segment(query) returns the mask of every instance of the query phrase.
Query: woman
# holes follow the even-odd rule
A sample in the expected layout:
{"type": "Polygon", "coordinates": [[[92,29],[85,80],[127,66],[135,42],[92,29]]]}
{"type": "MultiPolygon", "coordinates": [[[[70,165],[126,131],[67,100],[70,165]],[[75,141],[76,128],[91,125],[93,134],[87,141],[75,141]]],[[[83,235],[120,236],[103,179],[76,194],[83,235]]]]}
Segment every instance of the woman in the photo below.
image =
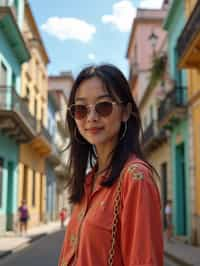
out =
{"type": "Polygon", "coordinates": [[[74,205],[72,216],[68,225],[58,266],[67,266],[71,265],[82,266],[102,266],[107,265],[124,266],[163,266],[163,258],[162,228],[160,214],[160,202],[159,193],[153,177],[153,169],[144,159],[140,146],[141,123],[137,107],[132,97],[128,83],[124,76],[114,65],[101,65],[96,67],[88,67],[81,71],[74,83],[69,100],[69,105],[67,116],[71,140],[70,160],[69,167],[71,174],[71,178],[68,183],[70,195],[70,200],[74,205]],[[86,175],[88,167],[92,168],[86,175]]]}

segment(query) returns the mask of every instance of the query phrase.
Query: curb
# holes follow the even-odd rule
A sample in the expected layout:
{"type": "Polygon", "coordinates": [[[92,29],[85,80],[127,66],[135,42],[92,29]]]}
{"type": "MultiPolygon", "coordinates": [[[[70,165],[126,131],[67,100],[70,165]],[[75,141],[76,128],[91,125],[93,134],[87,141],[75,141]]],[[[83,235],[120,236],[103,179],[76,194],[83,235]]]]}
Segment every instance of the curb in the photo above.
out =
{"type": "Polygon", "coordinates": [[[10,250],[8,250],[4,252],[3,251],[1,255],[0,253],[0,259],[7,257],[7,256],[12,254],[27,247],[30,244],[48,235],[48,233],[42,233],[40,234],[39,234],[35,236],[32,237],[23,243],[22,243],[14,248],[10,250]]]}
{"type": "Polygon", "coordinates": [[[164,251],[164,255],[176,263],[180,264],[182,266],[194,266],[194,264],[190,264],[176,256],[171,254],[172,253],[170,253],[166,251],[164,251]]]}

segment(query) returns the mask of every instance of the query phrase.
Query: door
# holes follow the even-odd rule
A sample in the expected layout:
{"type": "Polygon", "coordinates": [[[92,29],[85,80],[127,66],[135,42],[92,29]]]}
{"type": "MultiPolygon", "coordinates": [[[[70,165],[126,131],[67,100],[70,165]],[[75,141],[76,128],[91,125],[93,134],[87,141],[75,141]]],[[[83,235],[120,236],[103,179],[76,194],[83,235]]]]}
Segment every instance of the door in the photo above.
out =
{"type": "Polygon", "coordinates": [[[181,145],[176,146],[176,230],[178,235],[183,235],[183,236],[187,234],[187,220],[186,201],[186,181],[185,162],[185,156],[184,143],[180,144],[181,145]]]}
{"type": "Polygon", "coordinates": [[[161,164],[161,184],[162,194],[161,192],[162,196],[162,203],[163,209],[162,207],[163,213],[162,212],[163,218],[164,229],[165,227],[166,229],[166,219],[164,211],[167,201],[168,197],[167,192],[167,182],[168,184],[167,175],[167,163],[165,162],[161,164]]]}
{"type": "Polygon", "coordinates": [[[12,162],[8,162],[8,175],[7,198],[7,203],[6,212],[7,220],[6,227],[7,231],[9,230],[13,230],[13,197],[14,178],[14,163],[12,162]]]}

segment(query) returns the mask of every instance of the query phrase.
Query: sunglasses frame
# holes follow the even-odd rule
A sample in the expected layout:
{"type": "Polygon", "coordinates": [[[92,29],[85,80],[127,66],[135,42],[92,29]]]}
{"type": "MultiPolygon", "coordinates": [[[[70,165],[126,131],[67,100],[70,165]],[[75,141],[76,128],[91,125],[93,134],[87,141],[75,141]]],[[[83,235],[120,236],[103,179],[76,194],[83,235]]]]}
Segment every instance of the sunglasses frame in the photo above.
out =
{"type": "Polygon", "coordinates": [[[69,107],[66,109],[68,110],[70,114],[73,119],[81,120],[85,118],[86,116],[87,118],[87,116],[91,110],[91,107],[94,107],[95,112],[101,117],[106,117],[110,115],[113,111],[113,105],[118,105],[122,104],[122,102],[110,101],[101,101],[103,102],[98,102],[94,104],[73,104],[69,107]],[[96,105],[103,103],[107,102],[105,103],[111,103],[112,105],[112,109],[111,113],[105,116],[102,115],[98,113],[95,107],[96,107],[96,105]],[[72,113],[71,109],[74,105],[75,106],[77,105],[81,105],[85,107],[86,107],[87,111],[86,115],[79,119],[75,118],[76,117],[72,115],[72,113]]]}

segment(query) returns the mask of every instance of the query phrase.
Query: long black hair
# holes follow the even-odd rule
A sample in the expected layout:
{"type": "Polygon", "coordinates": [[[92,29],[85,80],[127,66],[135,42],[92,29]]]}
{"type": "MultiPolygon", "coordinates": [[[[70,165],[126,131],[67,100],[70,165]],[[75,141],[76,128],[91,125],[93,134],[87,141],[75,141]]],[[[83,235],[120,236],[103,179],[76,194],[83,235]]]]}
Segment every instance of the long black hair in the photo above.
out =
{"type": "MultiPolygon", "coordinates": [[[[132,107],[132,113],[127,122],[127,130],[125,135],[118,143],[113,151],[109,169],[111,169],[109,175],[106,180],[103,181],[101,185],[107,187],[111,186],[117,179],[126,161],[127,161],[131,154],[135,154],[139,158],[146,161],[141,148],[140,139],[142,129],[140,116],[138,108],[133,98],[128,82],[120,70],[115,66],[108,64],[103,64],[98,66],[89,66],[82,70],[74,82],[69,99],[68,106],[70,106],[75,103],[75,96],[80,84],[84,81],[94,77],[98,77],[102,81],[110,96],[116,100],[116,96],[122,103],[130,103],[132,107]]],[[[94,165],[95,159],[97,159],[92,145],[83,138],[79,132],[75,122],[69,112],[67,112],[67,119],[71,142],[70,143],[69,170],[69,176],[67,182],[68,189],[70,194],[69,199],[71,203],[78,203],[82,199],[84,192],[84,185],[87,167],[88,167],[88,162],[92,168],[94,165]]],[[[124,126],[122,122],[120,134],[123,134],[124,126]]]]}

